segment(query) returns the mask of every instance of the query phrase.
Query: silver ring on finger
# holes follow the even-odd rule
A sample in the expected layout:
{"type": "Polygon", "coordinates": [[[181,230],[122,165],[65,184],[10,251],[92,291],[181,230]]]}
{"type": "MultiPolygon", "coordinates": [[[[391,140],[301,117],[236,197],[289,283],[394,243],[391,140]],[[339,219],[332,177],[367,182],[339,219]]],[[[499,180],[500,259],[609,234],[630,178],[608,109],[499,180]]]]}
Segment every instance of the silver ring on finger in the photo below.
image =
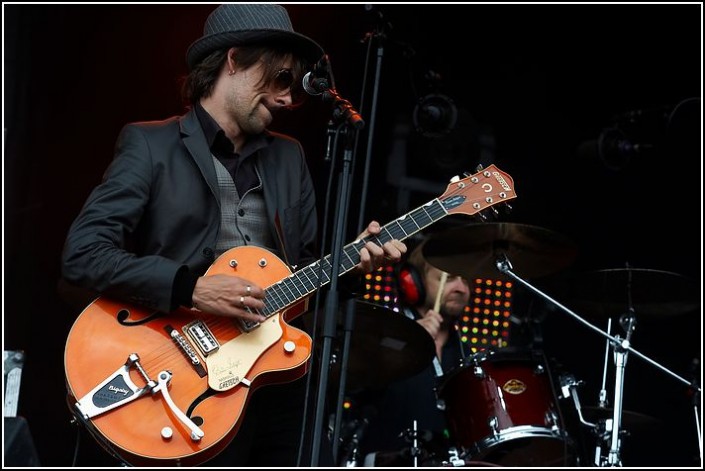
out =
{"type": "Polygon", "coordinates": [[[243,295],[242,297],[241,295],[240,300],[241,307],[245,307],[245,299],[243,295]]]}
{"type": "Polygon", "coordinates": [[[249,285],[247,285],[246,290],[246,294],[247,296],[251,296],[251,291],[252,293],[251,286],[249,285]]]}

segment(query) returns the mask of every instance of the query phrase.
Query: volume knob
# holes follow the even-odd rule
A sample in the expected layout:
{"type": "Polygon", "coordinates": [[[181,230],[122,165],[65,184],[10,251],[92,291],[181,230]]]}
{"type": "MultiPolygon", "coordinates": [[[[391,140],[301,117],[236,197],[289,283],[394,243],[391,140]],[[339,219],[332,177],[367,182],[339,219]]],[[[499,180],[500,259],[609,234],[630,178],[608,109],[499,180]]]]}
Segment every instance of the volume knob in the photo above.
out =
{"type": "Polygon", "coordinates": [[[284,350],[288,353],[292,353],[295,351],[296,347],[295,343],[292,341],[286,341],[283,346],[284,350]]]}

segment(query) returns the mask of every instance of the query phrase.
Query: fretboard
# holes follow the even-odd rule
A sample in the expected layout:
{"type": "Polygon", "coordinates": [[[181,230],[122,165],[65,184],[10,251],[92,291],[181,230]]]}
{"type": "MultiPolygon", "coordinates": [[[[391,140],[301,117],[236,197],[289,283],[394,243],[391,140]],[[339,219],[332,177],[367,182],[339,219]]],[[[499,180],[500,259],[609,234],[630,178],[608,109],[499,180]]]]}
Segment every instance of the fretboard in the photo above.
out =
{"type": "Polygon", "coordinates": [[[281,280],[265,289],[265,308],[258,312],[266,317],[270,316],[304,298],[330,282],[333,276],[340,276],[352,270],[360,261],[360,251],[369,240],[381,246],[392,239],[403,240],[445,217],[448,213],[438,198],[390,222],[382,227],[379,234],[354,241],[343,248],[338,269],[334,271],[332,263],[332,255],[328,255],[281,280]]]}

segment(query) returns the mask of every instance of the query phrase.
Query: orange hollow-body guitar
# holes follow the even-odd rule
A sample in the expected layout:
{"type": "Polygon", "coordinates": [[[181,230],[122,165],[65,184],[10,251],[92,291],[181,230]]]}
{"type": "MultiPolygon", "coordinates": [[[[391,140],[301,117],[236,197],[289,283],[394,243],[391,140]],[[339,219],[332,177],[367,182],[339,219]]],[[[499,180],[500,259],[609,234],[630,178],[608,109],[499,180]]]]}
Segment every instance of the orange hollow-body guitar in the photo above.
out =
{"type": "Polygon", "coordinates": [[[286,323],[307,310],[308,298],[319,288],[329,283],[332,276],[339,276],[353,269],[359,262],[359,251],[369,239],[380,245],[391,239],[402,240],[450,214],[475,214],[491,206],[516,198],[512,178],[492,165],[474,175],[452,182],[443,195],[384,226],[380,234],[355,241],[343,247],[336,270],[331,255],[292,273],[283,261],[265,249],[249,246],[230,249],[216,260],[205,275],[226,274],[246,278],[265,288],[265,308],[259,312],[267,319],[261,323],[247,323],[186,309],[166,313],[156,312],[102,297],[94,301],[79,316],[68,335],[64,360],[70,407],[79,420],[108,451],[127,464],[142,466],[193,466],[208,460],[224,449],[236,435],[242,421],[251,392],[261,386],[292,381],[305,374],[312,349],[312,341],[308,334],[286,323]]]}

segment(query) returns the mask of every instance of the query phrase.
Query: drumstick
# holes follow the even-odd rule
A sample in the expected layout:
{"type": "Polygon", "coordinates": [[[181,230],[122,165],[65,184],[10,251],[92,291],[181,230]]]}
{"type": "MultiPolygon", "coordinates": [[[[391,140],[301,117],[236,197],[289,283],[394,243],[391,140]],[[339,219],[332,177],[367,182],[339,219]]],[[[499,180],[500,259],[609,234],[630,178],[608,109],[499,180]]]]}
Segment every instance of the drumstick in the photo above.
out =
{"type": "Polygon", "coordinates": [[[446,282],[448,277],[448,273],[444,272],[441,273],[441,278],[438,289],[435,301],[434,307],[434,311],[439,312],[440,304],[441,304],[441,300],[446,282]]]}
{"type": "MultiPolygon", "coordinates": [[[[444,290],[445,285],[449,274],[445,272],[441,272],[441,277],[436,296],[434,307],[434,311],[439,312],[442,297],[444,290]]],[[[444,373],[440,363],[440,353],[438,345],[436,347],[437,350],[434,359],[434,367],[436,374],[438,378],[442,377],[444,373]]]]}

